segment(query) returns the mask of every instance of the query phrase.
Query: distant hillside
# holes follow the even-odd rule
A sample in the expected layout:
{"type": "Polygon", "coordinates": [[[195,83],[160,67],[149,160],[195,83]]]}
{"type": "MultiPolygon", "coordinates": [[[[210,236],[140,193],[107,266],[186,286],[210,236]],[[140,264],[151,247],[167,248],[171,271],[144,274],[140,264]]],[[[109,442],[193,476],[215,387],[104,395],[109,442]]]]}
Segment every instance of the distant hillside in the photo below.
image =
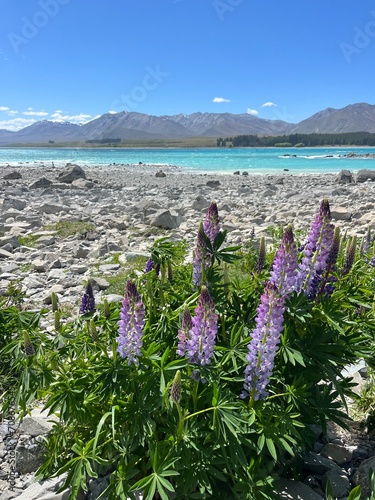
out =
{"type": "Polygon", "coordinates": [[[137,138],[139,139],[188,137],[195,134],[181,125],[165,117],[160,117],[139,113],[125,111],[114,114],[107,113],[82,126],[82,131],[87,138],[92,139],[99,139],[105,137],[117,137],[123,140],[137,138]]]}
{"type": "Polygon", "coordinates": [[[184,126],[184,128],[189,130],[196,135],[210,137],[214,137],[243,134],[276,135],[286,133],[290,128],[291,124],[278,120],[268,120],[259,118],[249,114],[213,113],[196,113],[189,115],[180,114],[174,116],[164,117],[184,126]]]}
{"type": "Polygon", "coordinates": [[[107,138],[117,139],[121,142],[135,140],[159,140],[192,138],[229,137],[242,135],[275,136],[294,134],[365,132],[375,133],[375,105],[363,103],[348,105],[341,109],[328,108],[319,112],[297,124],[288,123],[281,120],[267,120],[248,114],[214,113],[200,113],[156,116],[133,112],[107,113],[83,125],[78,125],[67,122],[56,122],[45,120],[37,122],[16,132],[5,130],[0,130],[0,145],[25,144],[42,144],[65,143],[84,144],[88,141],[102,141],[107,138]]]}
{"type": "Polygon", "coordinates": [[[358,132],[364,132],[375,133],[375,105],[371,105],[366,103],[351,104],[341,109],[328,108],[315,114],[307,119],[300,122],[291,129],[289,133],[303,133],[307,134],[316,133],[335,133],[358,132]]]}

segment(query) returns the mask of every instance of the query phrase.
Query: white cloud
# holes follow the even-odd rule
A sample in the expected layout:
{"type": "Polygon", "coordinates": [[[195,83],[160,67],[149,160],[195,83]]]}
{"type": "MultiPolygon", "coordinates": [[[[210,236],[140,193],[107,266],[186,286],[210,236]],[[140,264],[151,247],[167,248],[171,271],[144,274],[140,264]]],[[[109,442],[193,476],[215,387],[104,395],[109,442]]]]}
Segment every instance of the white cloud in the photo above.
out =
{"type": "Polygon", "coordinates": [[[14,116],[20,113],[16,110],[9,110],[8,115],[9,116],[14,116]]]}
{"type": "Polygon", "coordinates": [[[249,108],[247,110],[247,114],[253,115],[257,115],[259,114],[257,110],[249,108]]]}
{"type": "Polygon", "coordinates": [[[8,107],[4,106],[0,106],[0,111],[8,111],[11,109],[8,107]]]}
{"type": "Polygon", "coordinates": [[[232,102],[230,101],[232,100],[221,97],[215,97],[213,100],[214,103],[227,103],[232,102]]]}
{"type": "Polygon", "coordinates": [[[109,110],[108,113],[111,114],[117,114],[118,112],[113,110],[109,110]]]}
{"type": "Polygon", "coordinates": [[[56,121],[68,121],[74,123],[85,123],[91,120],[92,116],[88,114],[81,113],[76,115],[63,115],[61,110],[56,110],[51,116],[52,119],[56,121]]]}
{"type": "Polygon", "coordinates": [[[32,124],[36,122],[36,120],[32,119],[23,118],[19,117],[20,118],[15,118],[8,120],[0,121],[0,129],[4,129],[12,131],[17,131],[32,124]]]}
{"type": "Polygon", "coordinates": [[[272,102],[268,101],[269,102],[265,102],[264,105],[263,103],[261,107],[263,108],[264,107],[277,107],[277,104],[276,104],[272,102]]]}
{"type": "Polygon", "coordinates": [[[42,111],[35,111],[31,108],[28,108],[28,110],[21,113],[24,115],[29,116],[38,116],[36,117],[48,116],[49,114],[48,112],[42,111]]]}

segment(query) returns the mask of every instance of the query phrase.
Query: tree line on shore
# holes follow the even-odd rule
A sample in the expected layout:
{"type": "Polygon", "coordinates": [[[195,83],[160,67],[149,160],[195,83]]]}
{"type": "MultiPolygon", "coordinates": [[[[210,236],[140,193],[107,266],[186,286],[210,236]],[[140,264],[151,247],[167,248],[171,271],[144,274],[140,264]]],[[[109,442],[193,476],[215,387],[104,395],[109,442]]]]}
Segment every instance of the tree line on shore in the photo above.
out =
{"type": "Polygon", "coordinates": [[[375,133],[363,132],[350,132],[348,133],[329,133],[321,134],[317,133],[311,134],[293,134],[278,136],[239,135],[237,136],[217,139],[217,147],[226,147],[230,146],[235,147],[303,147],[326,146],[375,146],[375,133]]]}

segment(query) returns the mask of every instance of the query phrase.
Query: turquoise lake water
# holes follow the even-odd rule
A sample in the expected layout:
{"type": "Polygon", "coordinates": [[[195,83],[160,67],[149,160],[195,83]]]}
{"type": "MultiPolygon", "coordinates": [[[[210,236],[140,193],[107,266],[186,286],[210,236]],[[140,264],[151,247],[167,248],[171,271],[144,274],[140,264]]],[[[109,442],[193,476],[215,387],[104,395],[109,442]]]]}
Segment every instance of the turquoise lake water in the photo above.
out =
{"type": "Polygon", "coordinates": [[[179,149],[175,148],[145,149],[116,149],[44,148],[16,148],[12,149],[0,148],[0,165],[13,165],[41,163],[51,166],[53,161],[56,166],[64,165],[69,162],[83,165],[137,164],[141,163],[146,164],[169,165],[180,167],[182,172],[231,173],[238,170],[242,172],[246,171],[250,174],[278,174],[288,171],[293,174],[335,173],[344,168],[354,172],[364,168],[375,169],[375,158],[346,158],[347,153],[353,152],[360,155],[375,154],[375,148],[273,148],[213,148],[179,149]]]}

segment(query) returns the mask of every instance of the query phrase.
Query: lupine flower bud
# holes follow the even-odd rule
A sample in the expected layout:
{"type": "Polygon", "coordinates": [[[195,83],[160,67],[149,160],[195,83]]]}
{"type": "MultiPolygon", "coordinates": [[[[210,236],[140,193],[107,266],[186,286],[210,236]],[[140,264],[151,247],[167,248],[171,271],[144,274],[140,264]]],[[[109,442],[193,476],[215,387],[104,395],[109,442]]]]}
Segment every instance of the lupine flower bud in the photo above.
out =
{"type": "Polygon", "coordinates": [[[167,271],[168,281],[172,283],[173,277],[172,265],[170,261],[168,259],[167,267],[167,271]]]}
{"type": "Polygon", "coordinates": [[[218,211],[217,205],[215,202],[211,202],[206,215],[206,218],[203,224],[203,228],[205,233],[208,237],[211,243],[213,242],[220,231],[220,227],[218,211]]]}
{"type": "Polygon", "coordinates": [[[362,237],[360,241],[359,252],[358,250],[359,255],[363,255],[364,253],[364,247],[365,241],[365,237],[362,237]]]}
{"type": "Polygon", "coordinates": [[[127,359],[129,367],[132,363],[137,364],[138,362],[138,358],[141,354],[142,341],[145,311],[144,305],[134,282],[130,280],[127,283],[125,295],[122,303],[122,307],[120,311],[120,320],[118,323],[118,331],[119,335],[117,339],[118,345],[118,349],[117,350],[122,358],[127,359]]]}
{"type": "Polygon", "coordinates": [[[203,224],[201,223],[197,234],[196,243],[194,251],[193,270],[193,284],[198,288],[202,283],[202,270],[203,266],[207,267],[208,260],[205,236],[205,233],[203,228],[203,224]]]}
{"type": "Polygon", "coordinates": [[[357,240],[356,236],[353,236],[347,248],[346,260],[342,272],[343,276],[344,275],[348,274],[352,267],[354,263],[356,250],[356,244],[357,240]]]}
{"type": "Polygon", "coordinates": [[[103,303],[104,316],[108,319],[109,318],[111,313],[110,314],[110,309],[108,301],[106,298],[104,298],[103,303]]]}
{"type": "Polygon", "coordinates": [[[333,269],[336,263],[340,248],[340,228],[336,227],[334,231],[334,234],[332,243],[330,251],[328,256],[327,263],[327,268],[332,269],[333,269]]]}
{"type": "Polygon", "coordinates": [[[268,282],[261,298],[261,302],[257,310],[256,327],[252,332],[250,344],[248,346],[248,353],[246,357],[248,364],[245,370],[245,377],[244,390],[255,400],[264,399],[268,394],[266,388],[273,373],[274,359],[278,350],[278,346],[283,328],[284,298],[281,297],[274,284],[268,282]]]}
{"type": "Polygon", "coordinates": [[[214,349],[218,327],[218,317],[215,311],[215,305],[206,287],[202,287],[198,305],[195,310],[195,315],[192,319],[192,323],[193,325],[189,333],[190,337],[187,341],[187,356],[190,362],[199,365],[205,365],[210,364],[214,349]]]}
{"type": "Polygon", "coordinates": [[[190,331],[193,325],[191,315],[188,307],[186,305],[182,314],[181,323],[181,327],[178,331],[178,341],[179,339],[177,350],[177,354],[182,357],[185,356],[187,348],[187,341],[190,337],[190,331]]]}
{"type": "Polygon", "coordinates": [[[270,282],[275,285],[281,296],[287,296],[295,290],[297,274],[297,263],[298,255],[296,246],[294,242],[292,227],[289,225],[285,232],[281,243],[275,256],[272,267],[270,282]]]}
{"type": "Polygon", "coordinates": [[[253,241],[255,237],[255,227],[253,226],[249,237],[250,241],[253,241]]]}
{"type": "Polygon", "coordinates": [[[54,313],[54,327],[57,332],[59,332],[61,328],[61,316],[60,311],[56,310],[54,313]]]}
{"type": "Polygon", "coordinates": [[[179,404],[181,400],[182,396],[181,372],[180,369],[179,371],[178,369],[174,378],[173,382],[171,386],[170,393],[171,400],[176,404],[179,404]]]}
{"type": "Polygon", "coordinates": [[[261,272],[263,270],[265,263],[266,254],[265,239],[263,236],[260,241],[259,250],[258,260],[255,266],[254,270],[257,274],[261,272]]]}
{"type": "Polygon", "coordinates": [[[24,331],[23,329],[24,352],[25,351],[26,356],[30,356],[35,354],[35,350],[28,333],[25,329],[24,331]]]}
{"type": "Polygon", "coordinates": [[[93,293],[92,284],[90,279],[87,284],[85,292],[82,298],[80,310],[80,314],[85,314],[94,311],[95,307],[95,301],[93,293]]]}
{"type": "Polygon", "coordinates": [[[55,292],[51,292],[51,296],[52,312],[54,312],[58,311],[58,298],[55,292]]]}
{"type": "Polygon", "coordinates": [[[368,228],[365,239],[364,240],[363,248],[363,252],[367,254],[370,250],[371,245],[372,241],[371,228],[371,226],[368,226],[368,228]]]}
{"type": "Polygon", "coordinates": [[[93,341],[96,342],[100,339],[99,338],[97,331],[96,325],[93,319],[91,319],[89,323],[89,326],[90,336],[93,341]]]}

